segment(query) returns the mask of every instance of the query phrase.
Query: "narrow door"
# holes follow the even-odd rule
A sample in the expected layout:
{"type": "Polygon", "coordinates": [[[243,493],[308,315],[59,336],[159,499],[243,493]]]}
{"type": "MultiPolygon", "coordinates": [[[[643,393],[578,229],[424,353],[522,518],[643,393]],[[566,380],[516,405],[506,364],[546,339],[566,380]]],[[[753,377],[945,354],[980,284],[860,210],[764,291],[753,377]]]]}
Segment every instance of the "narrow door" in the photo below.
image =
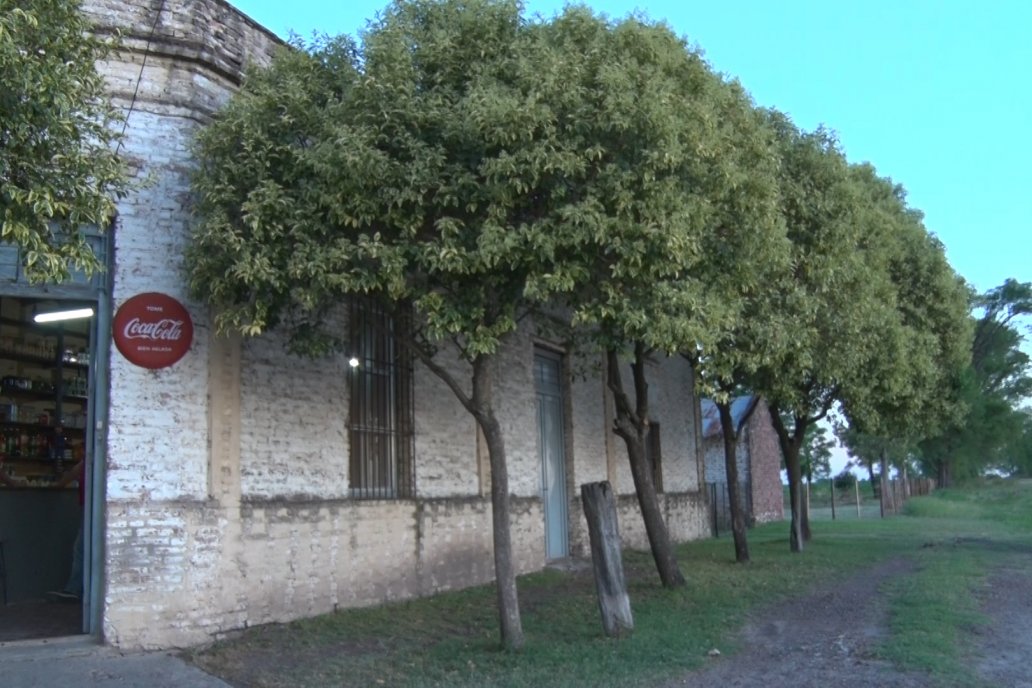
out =
{"type": "Polygon", "coordinates": [[[550,559],[565,557],[568,553],[567,528],[567,499],[565,481],[564,427],[561,382],[561,358],[557,355],[539,350],[535,355],[535,382],[538,406],[539,442],[542,470],[542,497],[544,512],[546,557],[550,559]]]}

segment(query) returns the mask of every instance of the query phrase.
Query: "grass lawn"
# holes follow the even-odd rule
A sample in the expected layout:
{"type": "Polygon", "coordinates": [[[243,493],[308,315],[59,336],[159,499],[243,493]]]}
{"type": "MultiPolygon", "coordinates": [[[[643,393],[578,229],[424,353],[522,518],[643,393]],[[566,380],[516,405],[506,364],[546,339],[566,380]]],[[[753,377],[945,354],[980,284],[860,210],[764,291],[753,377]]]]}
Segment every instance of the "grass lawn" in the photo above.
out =
{"type": "Polygon", "coordinates": [[[602,636],[590,570],[570,573],[548,570],[519,578],[520,602],[528,645],[518,654],[499,651],[493,587],[488,586],[372,609],[350,610],[293,623],[255,628],[190,655],[192,662],[237,684],[263,688],[340,686],[652,686],[702,664],[711,648],[733,653],[734,634],[750,611],[892,557],[913,557],[917,564],[913,574],[893,582],[884,592],[891,599],[891,636],[879,654],[903,667],[931,671],[943,684],[966,685],[974,681],[965,671],[962,634],[982,622],[971,596],[992,564],[1014,554],[1008,543],[1027,549],[1032,543],[1032,484],[1000,482],[962,490],[950,490],[909,501],[905,515],[887,519],[860,519],[813,522],[814,538],[805,552],[795,556],[788,551],[786,522],[750,530],[751,565],[735,565],[731,541],[725,538],[689,543],[679,548],[679,559],[689,584],[680,590],[662,589],[648,553],[626,552],[625,563],[635,621],[634,634],[612,641],[602,636]],[[956,547],[957,542],[993,542],[993,547],[956,547]]]}

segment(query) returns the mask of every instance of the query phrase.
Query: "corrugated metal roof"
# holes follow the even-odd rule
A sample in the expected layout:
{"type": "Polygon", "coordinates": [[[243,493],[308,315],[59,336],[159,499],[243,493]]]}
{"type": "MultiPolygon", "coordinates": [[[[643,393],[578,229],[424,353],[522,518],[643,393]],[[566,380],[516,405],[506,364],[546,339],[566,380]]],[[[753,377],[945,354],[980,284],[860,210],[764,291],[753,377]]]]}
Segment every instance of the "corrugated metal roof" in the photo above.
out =
{"type": "MultiPolygon", "coordinates": [[[[719,412],[715,402],[709,399],[703,398],[701,404],[703,434],[704,438],[716,438],[722,435],[719,412]]],[[[745,395],[734,398],[731,407],[731,412],[736,434],[740,433],[742,421],[757,399],[756,395],[745,395]]]]}

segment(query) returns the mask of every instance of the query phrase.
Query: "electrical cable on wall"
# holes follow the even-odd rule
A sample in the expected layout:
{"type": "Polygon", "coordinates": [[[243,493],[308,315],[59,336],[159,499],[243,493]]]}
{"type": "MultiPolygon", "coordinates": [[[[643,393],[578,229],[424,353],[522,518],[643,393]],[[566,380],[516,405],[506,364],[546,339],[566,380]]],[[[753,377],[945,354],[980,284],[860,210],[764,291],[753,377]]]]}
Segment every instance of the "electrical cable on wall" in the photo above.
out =
{"type": "Polygon", "coordinates": [[[123,144],[130,117],[134,109],[150,49],[151,44],[161,15],[164,10],[165,0],[160,0],[158,8],[151,26],[144,46],[143,57],[137,80],[127,113],[124,120],[121,135],[115,152],[116,156],[119,152],[123,144]]]}

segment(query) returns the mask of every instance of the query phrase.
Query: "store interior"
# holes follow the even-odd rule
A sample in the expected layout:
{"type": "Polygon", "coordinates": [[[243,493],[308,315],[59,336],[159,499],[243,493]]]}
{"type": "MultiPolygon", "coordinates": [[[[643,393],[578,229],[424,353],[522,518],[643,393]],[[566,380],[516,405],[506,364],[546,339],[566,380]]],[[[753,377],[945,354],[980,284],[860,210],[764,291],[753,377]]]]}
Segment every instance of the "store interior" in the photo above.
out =
{"type": "Polygon", "coordinates": [[[85,504],[85,460],[88,443],[88,409],[93,316],[91,304],[48,299],[0,296],[0,642],[74,635],[83,631],[82,582],[82,550],[81,533],[85,504]]]}

